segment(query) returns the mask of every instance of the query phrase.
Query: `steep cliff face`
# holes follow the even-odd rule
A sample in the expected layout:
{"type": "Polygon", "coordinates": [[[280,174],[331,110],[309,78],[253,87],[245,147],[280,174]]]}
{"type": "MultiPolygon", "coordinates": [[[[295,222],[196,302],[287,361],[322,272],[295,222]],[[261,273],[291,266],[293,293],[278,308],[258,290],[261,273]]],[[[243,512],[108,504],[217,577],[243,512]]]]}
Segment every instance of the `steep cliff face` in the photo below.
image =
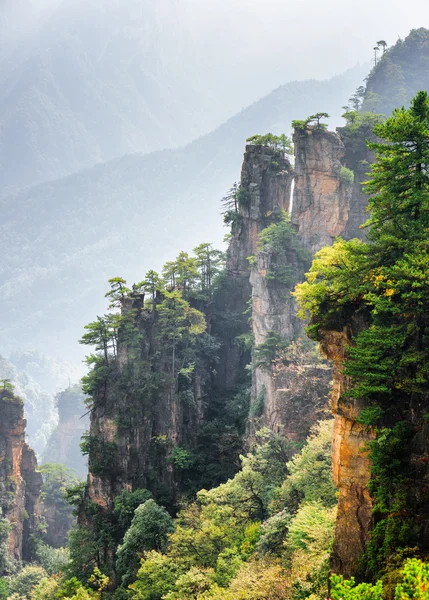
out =
{"type": "MultiPolygon", "coordinates": [[[[373,500],[368,490],[371,464],[368,456],[367,443],[374,438],[373,430],[357,422],[357,418],[363,406],[360,402],[346,401],[341,397],[349,386],[349,379],[343,374],[342,366],[351,338],[351,331],[346,327],[342,329],[323,332],[321,338],[321,350],[333,364],[333,381],[331,399],[331,407],[335,418],[333,440],[333,473],[335,483],[339,490],[338,507],[334,544],[331,557],[331,568],[336,573],[340,573],[348,577],[355,574],[358,569],[360,560],[368,538],[372,515],[373,500]]],[[[355,323],[356,328],[363,328],[365,323],[355,323]]]]}
{"type": "MultiPolygon", "coordinates": [[[[162,500],[171,502],[175,494],[175,485],[172,466],[167,459],[167,450],[170,442],[180,443],[183,431],[183,415],[177,415],[177,391],[169,386],[165,375],[154,375],[153,386],[153,395],[145,380],[146,373],[140,373],[139,369],[145,370],[150,354],[156,353],[156,340],[154,334],[154,325],[143,311],[144,294],[123,300],[120,314],[125,318],[129,317],[133,328],[133,338],[139,342],[138,352],[123,330],[118,339],[117,360],[111,363],[105,382],[99,389],[100,396],[95,400],[91,414],[90,428],[87,445],[89,473],[88,478],[88,498],[104,511],[111,512],[116,496],[125,490],[149,487],[156,497],[161,494],[160,487],[170,490],[168,496],[162,500]]],[[[157,369],[161,372],[164,365],[162,359],[157,361],[157,369]]]]}
{"type": "Polygon", "coordinates": [[[317,127],[309,127],[304,130],[296,130],[293,137],[295,146],[295,169],[296,173],[292,215],[292,222],[297,230],[298,236],[303,246],[313,254],[322,247],[333,243],[335,237],[344,235],[350,210],[351,194],[351,186],[342,182],[341,173],[342,163],[345,153],[345,149],[340,137],[336,134],[317,127]]]}
{"type": "Polygon", "coordinates": [[[283,153],[266,146],[256,145],[247,145],[242,167],[240,185],[240,199],[238,207],[238,215],[232,225],[232,235],[227,254],[226,273],[229,283],[228,294],[217,298],[218,308],[234,315],[238,325],[227,335],[223,334],[223,351],[218,370],[218,385],[222,388],[230,389],[237,381],[241,372],[250,359],[249,353],[234,342],[235,337],[249,333],[249,318],[248,305],[252,297],[252,284],[249,279],[251,271],[249,258],[257,253],[258,239],[260,232],[289,208],[293,175],[292,167],[283,153]]]}
{"type": "Polygon", "coordinates": [[[270,240],[257,252],[250,279],[252,290],[252,324],[256,349],[269,350],[266,344],[277,345],[277,351],[272,363],[259,366],[257,360],[253,374],[252,403],[255,412],[259,411],[262,418],[259,422],[269,425],[274,431],[281,432],[292,440],[305,438],[311,424],[315,421],[317,412],[325,408],[332,371],[326,362],[318,359],[312,345],[307,342],[302,322],[296,316],[297,309],[291,293],[296,283],[301,281],[314,253],[324,246],[332,243],[337,235],[349,238],[361,234],[358,228],[367,203],[360,190],[360,186],[344,176],[343,169],[347,149],[339,135],[316,127],[309,127],[304,130],[296,130],[294,134],[295,153],[294,184],[291,220],[297,234],[294,241],[286,234],[279,248],[270,240]],[[287,276],[276,277],[273,271],[276,261],[284,264],[288,270],[287,276]]]}
{"type": "Polygon", "coordinates": [[[291,295],[294,285],[301,280],[311,257],[302,247],[286,215],[273,214],[270,225],[262,231],[254,258],[250,278],[252,290],[252,308],[251,319],[254,342],[252,380],[252,393],[249,426],[249,433],[267,425],[272,431],[283,435],[290,441],[299,441],[305,439],[311,426],[317,418],[316,414],[325,407],[331,373],[328,365],[317,357],[312,344],[305,341],[305,335],[301,321],[297,318],[295,301],[291,295]]]}
{"type": "Polygon", "coordinates": [[[19,561],[31,559],[31,537],[36,531],[41,518],[40,494],[43,481],[41,473],[37,471],[37,463],[34,451],[25,443],[25,432],[26,422],[23,416],[23,402],[8,390],[1,390],[0,395],[0,489],[1,495],[0,499],[3,515],[7,517],[11,526],[9,538],[9,546],[10,556],[19,561]]]}

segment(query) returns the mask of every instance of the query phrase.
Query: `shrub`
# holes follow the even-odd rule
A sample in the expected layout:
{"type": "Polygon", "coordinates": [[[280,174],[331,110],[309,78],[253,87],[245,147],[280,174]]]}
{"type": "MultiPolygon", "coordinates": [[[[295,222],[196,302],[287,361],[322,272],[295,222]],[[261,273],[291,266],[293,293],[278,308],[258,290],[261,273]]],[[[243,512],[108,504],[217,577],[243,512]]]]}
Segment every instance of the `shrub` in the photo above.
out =
{"type": "Polygon", "coordinates": [[[340,175],[340,179],[343,184],[347,186],[352,186],[354,182],[354,172],[343,165],[341,168],[340,175]]]}

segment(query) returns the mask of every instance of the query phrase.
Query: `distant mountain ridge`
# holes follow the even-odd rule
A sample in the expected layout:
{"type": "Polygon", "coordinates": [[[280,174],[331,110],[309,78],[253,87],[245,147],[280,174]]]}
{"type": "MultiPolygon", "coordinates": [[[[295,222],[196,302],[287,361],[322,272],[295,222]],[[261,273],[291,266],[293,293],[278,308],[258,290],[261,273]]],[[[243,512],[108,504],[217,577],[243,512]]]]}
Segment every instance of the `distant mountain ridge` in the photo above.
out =
{"type": "Polygon", "coordinates": [[[149,268],[158,268],[182,249],[190,250],[201,241],[212,241],[217,245],[221,244],[223,232],[219,200],[238,177],[245,139],[255,133],[271,131],[275,133],[288,132],[292,118],[303,118],[318,110],[325,110],[332,115],[334,125],[340,122],[341,106],[365,76],[365,68],[357,67],[342,75],[325,82],[308,81],[286,84],[244,110],[211,133],[181,149],[164,151],[146,155],[129,155],[79,172],[66,178],[37,186],[19,194],[0,200],[3,218],[0,224],[0,249],[5,259],[0,266],[0,334],[5,350],[28,343],[51,353],[58,352],[67,358],[76,358],[82,352],[76,342],[85,325],[95,314],[106,310],[107,303],[102,300],[108,278],[120,274],[132,280],[140,279],[149,268]]]}
{"type": "Polygon", "coordinates": [[[51,0],[44,12],[37,13],[34,0],[19,0],[19,4],[8,3],[2,10],[4,17],[0,24],[0,57],[3,65],[0,74],[0,196],[45,181],[57,178],[131,152],[145,152],[182,145],[219,123],[217,102],[193,74],[195,58],[191,36],[178,25],[178,6],[175,0],[165,0],[156,3],[149,0],[128,0],[125,4],[110,0],[83,2],[79,0],[51,0]]]}

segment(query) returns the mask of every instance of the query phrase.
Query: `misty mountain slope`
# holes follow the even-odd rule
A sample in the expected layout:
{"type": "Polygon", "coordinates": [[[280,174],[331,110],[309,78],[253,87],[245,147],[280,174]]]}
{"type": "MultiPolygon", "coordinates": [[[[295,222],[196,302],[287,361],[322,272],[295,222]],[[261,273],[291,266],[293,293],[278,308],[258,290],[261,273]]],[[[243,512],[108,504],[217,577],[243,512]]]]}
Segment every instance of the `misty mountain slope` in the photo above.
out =
{"type": "Polygon", "coordinates": [[[429,90],[429,29],[421,28],[412,30],[404,40],[399,40],[384,53],[383,53],[378,62],[369,75],[367,83],[367,94],[363,105],[363,109],[390,115],[394,108],[406,105],[411,97],[421,90],[429,90]]]}
{"type": "Polygon", "coordinates": [[[175,0],[165,0],[161,3],[132,0],[123,3],[107,0],[101,3],[64,0],[45,9],[26,34],[10,31],[26,12],[35,12],[34,2],[21,0],[15,14],[10,10],[9,18],[0,22],[0,55],[2,67],[0,73],[0,197],[29,185],[34,185],[131,152],[145,152],[182,145],[221,122],[216,109],[218,103],[195,75],[196,52],[175,0]]]}
{"type": "Polygon", "coordinates": [[[149,268],[158,268],[182,249],[190,250],[201,241],[212,241],[219,246],[224,235],[219,200],[238,177],[246,138],[257,132],[289,132],[292,118],[304,118],[316,110],[325,110],[334,116],[334,124],[339,122],[340,107],[364,77],[363,69],[357,68],[326,82],[307,81],[290,83],[279,88],[262,100],[253,104],[210,134],[179,150],[162,151],[148,155],[129,155],[1,200],[0,249],[3,259],[0,265],[0,336],[6,349],[25,344],[69,357],[80,356],[82,351],[76,342],[86,323],[108,307],[103,298],[109,277],[121,275],[132,280],[141,279],[149,268]]]}

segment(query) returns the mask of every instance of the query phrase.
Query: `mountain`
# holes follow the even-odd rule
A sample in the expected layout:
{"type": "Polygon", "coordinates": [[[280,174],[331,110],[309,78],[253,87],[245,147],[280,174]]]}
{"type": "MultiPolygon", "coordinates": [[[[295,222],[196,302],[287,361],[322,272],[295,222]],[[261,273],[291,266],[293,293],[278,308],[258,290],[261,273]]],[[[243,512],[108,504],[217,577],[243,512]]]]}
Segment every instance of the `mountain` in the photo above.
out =
{"type": "Polygon", "coordinates": [[[55,401],[55,394],[64,388],[70,385],[70,381],[77,381],[80,375],[79,369],[68,363],[58,361],[51,357],[42,354],[36,351],[16,351],[7,359],[0,355],[0,379],[9,379],[14,386],[16,395],[24,402],[24,414],[27,421],[26,433],[30,444],[39,455],[42,453],[50,436],[58,421],[58,408],[55,401]]]}
{"type": "Polygon", "coordinates": [[[393,46],[383,53],[376,65],[372,70],[367,80],[367,88],[362,110],[377,112],[390,115],[395,108],[405,105],[421,90],[429,90],[429,30],[425,28],[413,29],[404,40],[398,40],[393,46]]]}
{"type": "Polygon", "coordinates": [[[156,3],[149,0],[131,0],[121,3],[111,0],[95,1],[45,0],[41,7],[32,0],[20,0],[16,4],[7,1],[0,11],[0,57],[2,64],[0,79],[0,178],[2,185],[0,195],[64,175],[131,152],[145,152],[181,145],[208,131],[229,116],[198,75],[198,54],[177,0],[165,0],[156,3]]]}
{"type": "Polygon", "coordinates": [[[0,200],[2,219],[0,226],[0,248],[4,259],[0,266],[0,333],[3,351],[28,345],[69,358],[81,357],[81,350],[76,342],[85,324],[107,308],[107,302],[102,300],[108,278],[121,275],[132,280],[140,280],[148,269],[159,267],[182,249],[189,250],[202,241],[212,241],[217,245],[221,244],[223,234],[219,200],[238,177],[245,139],[254,133],[289,132],[292,118],[303,118],[318,110],[330,112],[334,125],[340,122],[341,106],[365,76],[365,68],[358,67],[328,81],[305,81],[286,84],[244,110],[211,133],[178,150],[168,150],[145,155],[128,155],[0,200]],[[98,306],[93,301],[100,298],[98,306]]]}

